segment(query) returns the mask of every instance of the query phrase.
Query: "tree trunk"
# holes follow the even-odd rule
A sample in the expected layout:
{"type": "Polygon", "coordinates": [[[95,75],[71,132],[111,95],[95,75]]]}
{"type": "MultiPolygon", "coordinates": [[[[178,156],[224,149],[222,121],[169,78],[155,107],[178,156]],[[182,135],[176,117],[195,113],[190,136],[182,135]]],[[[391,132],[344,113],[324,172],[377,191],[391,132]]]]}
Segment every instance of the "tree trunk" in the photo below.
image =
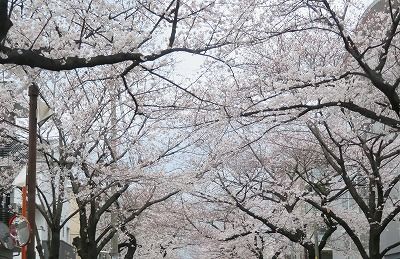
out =
{"type": "MultiPolygon", "coordinates": [[[[80,237],[74,239],[74,246],[77,248],[78,254],[82,259],[96,259],[98,255],[96,239],[97,221],[96,223],[95,216],[91,213],[95,213],[96,205],[95,199],[90,202],[90,212],[89,217],[85,210],[80,211],[79,215],[80,225],[80,237]]],[[[76,201],[80,204],[79,200],[76,201]]]]}
{"type": "MultiPolygon", "coordinates": [[[[95,240],[91,234],[89,233],[88,235],[88,239],[81,239],[81,238],[78,240],[80,248],[78,251],[78,255],[82,258],[80,259],[96,259],[98,255],[97,246],[95,240]]],[[[88,230],[88,232],[91,232],[94,230],[88,230]]]]}
{"type": "Polygon", "coordinates": [[[85,236],[87,238],[82,238],[80,241],[81,249],[79,256],[80,255],[81,259],[96,259],[98,255],[96,239],[96,231],[97,225],[95,222],[94,224],[93,215],[89,216],[87,227],[82,229],[81,230],[81,236],[85,236]],[[84,232],[87,231],[86,233],[82,233],[83,232],[84,232]]]}
{"type": "Polygon", "coordinates": [[[278,258],[281,253],[279,250],[278,252],[277,252],[273,255],[272,259],[278,259],[278,258]]]}
{"type": "MultiPolygon", "coordinates": [[[[137,247],[137,241],[134,235],[130,233],[125,233],[129,238],[127,242],[122,244],[119,244],[118,251],[120,252],[123,247],[127,247],[127,252],[124,258],[125,259],[129,259],[133,258],[134,255],[136,251],[137,247]]],[[[126,230],[124,225],[123,229],[126,230]]]]}
{"type": "Polygon", "coordinates": [[[312,248],[308,249],[307,250],[307,258],[310,259],[315,259],[315,251],[313,246],[312,248]]]}
{"type": "Polygon", "coordinates": [[[81,259],[96,259],[98,255],[97,254],[97,246],[94,244],[93,246],[93,242],[87,243],[81,240],[80,239],[81,246],[80,244],[81,248],[82,249],[78,250],[78,254],[81,259]]]}
{"type": "Polygon", "coordinates": [[[60,229],[52,229],[51,235],[51,239],[49,242],[49,259],[57,259],[59,258],[60,242],[60,229]]]}
{"type": "Polygon", "coordinates": [[[124,258],[126,259],[130,259],[133,258],[134,255],[136,251],[136,247],[128,247],[127,253],[126,254],[124,258]]]}
{"type": "Polygon", "coordinates": [[[369,238],[369,258],[374,259],[380,259],[382,258],[380,254],[380,234],[376,227],[373,225],[371,225],[370,233],[369,238]]]}
{"type": "Polygon", "coordinates": [[[95,242],[92,237],[93,235],[92,231],[93,233],[92,227],[86,226],[82,227],[82,225],[80,231],[80,236],[75,238],[73,244],[77,249],[78,254],[81,259],[86,259],[97,258],[97,247],[95,242]]]}

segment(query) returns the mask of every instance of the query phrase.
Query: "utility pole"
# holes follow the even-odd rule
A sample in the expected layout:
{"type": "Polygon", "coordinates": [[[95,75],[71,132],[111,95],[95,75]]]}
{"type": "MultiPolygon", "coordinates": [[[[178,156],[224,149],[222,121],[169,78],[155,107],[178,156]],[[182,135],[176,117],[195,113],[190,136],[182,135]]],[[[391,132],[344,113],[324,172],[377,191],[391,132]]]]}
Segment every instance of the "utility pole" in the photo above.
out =
{"type": "Polygon", "coordinates": [[[27,213],[28,219],[31,229],[30,241],[27,248],[27,259],[35,259],[35,227],[36,229],[35,220],[35,210],[36,202],[35,204],[36,190],[36,163],[37,131],[37,101],[39,94],[39,90],[38,86],[34,82],[29,87],[28,91],[29,99],[29,127],[28,150],[28,156],[27,183],[28,187],[27,202],[27,213]]]}

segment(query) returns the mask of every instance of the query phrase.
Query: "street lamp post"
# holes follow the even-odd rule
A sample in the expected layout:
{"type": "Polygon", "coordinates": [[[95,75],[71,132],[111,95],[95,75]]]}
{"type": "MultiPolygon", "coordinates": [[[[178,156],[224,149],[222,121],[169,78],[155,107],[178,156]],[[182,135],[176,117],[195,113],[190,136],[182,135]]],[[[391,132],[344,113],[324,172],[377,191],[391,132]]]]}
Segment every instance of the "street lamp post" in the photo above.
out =
{"type": "Polygon", "coordinates": [[[29,127],[28,150],[28,157],[27,180],[28,190],[27,199],[27,213],[28,219],[31,229],[31,238],[27,248],[27,259],[34,259],[35,257],[35,208],[36,204],[35,200],[36,192],[36,157],[37,135],[37,101],[39,94],[39,87],[34,83],[29,86],[28,95],[29,93],[29,127]]]}

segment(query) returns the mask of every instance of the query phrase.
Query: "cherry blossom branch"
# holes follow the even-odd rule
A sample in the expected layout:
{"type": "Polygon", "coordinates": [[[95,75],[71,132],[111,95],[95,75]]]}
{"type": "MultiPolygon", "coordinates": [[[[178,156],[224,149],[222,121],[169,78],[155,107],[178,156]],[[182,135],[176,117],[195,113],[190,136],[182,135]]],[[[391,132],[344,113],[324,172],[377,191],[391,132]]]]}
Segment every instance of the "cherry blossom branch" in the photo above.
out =
{"type": "Polygon", "coordinates": [[[209,103],[215,105],[220,106],[219,104],[212,101],[207,100],[202,98],[198,96],[192,92],[181,86],[173,81],[162,75],[156,72],[152,69],[150,69],[142,65],[139,66],[151,74],[160,78],[173,85],[184,92],[190,95],[196,99],[200,101],[205,103],[209,103]]]}
{"type": "Polygon", "coordinates": [[[116,192],[109,198],[107,200],[96,212],[95,215],[96,223],[99,219],[100,220],[101,215],[118,199],[122,194],[123,193],[128,189],[129,185],[130,184],[126,184],[116,192]]]}
{"type": "Polygon", "coordinates": [[[400,180],[400,174],[399,174],[389,183],[388,187],[389,186],[386,190],[384,194],[384,197],[385,201],[388,199],[391,193],[391,192],[396,185],[400,180]]]}
{"type": "Polygon", "coordinates": [[[334,225],[329,225],[329,227],[325,232],[322,237],[320,242],[318,246],[320,252],[321,251],[322,251],[328,241],[328,240],[331,236],[337,229],[338,228],[334,225]]]}
{"type": "Polygon", "coordinates": [[[158,21],[155,23],[153,27],[147,35],[147,36],[143,41],[138,44],[137,48],[139,48],[152,38],[151,37],[151,36],[158,27],[161,21],[163,20],[167,20],[168,22],[172,22],[169,18],[164,15],[169,11],[169,10],[172,6],[174,2],[174,1],[175,0],[171,1],[169,5],[161,15],[156,14],[156,13],[144,4],[143,3],[139,3],[141,6],[151,13],[159,17],[158,21]]]}
{"type": "Polygon", "coordinates": [[[387,215],[381,223],[380,226],[380,232],[383,232],[387,226],[395,217],[396,216],[400,213],[400,206],[397,206],[392,212],[387,215]]]}
{"type": "Polygon", "coordinates": [[[358,192],[353,183],[347,172],[344,159],[343,158],[343,153],[341,145],[336,145],[339,153],[339,155],[335,155],[333,151],[329,147],[322,137],[319,130],[316,126],[308,127],[312,133],[318,141],[322,148],[327,151],[331,155],[326,156],[327,160],[332,167],[336,171],[341,174],[341,176],[345,183],[351,195],[366,217],[367,218],[371,217],[370,209],[361,196],[358,192]],[[335,157],[335,161],[332,160],[331,157],[335,157]]]}
{"type": "Polygon", "coordinates": [[[252,111],[240,113],[242,117],[248,117],[262,113],[282,111],[287,111],[299,109],[303,109],[296,117],[298,118],[308,113],[308,112],[330,107],[341,107],[360,114],[367,118],[372,119],[395,129],[400,129],[400,120],[395,119],[382,115],[380,115],[373,111],[369,109],[360,106],[350,101],[344,102],[338,101],[340,102],[329,102],[317,104],[316,105],[298,104],[288,106],[284,106],[273,108],[268,108],[252,111]]]}
{"type": "MultiPolygon", "coordinates": [[[[180,190],[178,190],[167,194],[162,197],[157,199],[151,200],[151,198],[142,206],[138,209],[133,211],[130,216],[126,217],[120,224],[123,228],[125,225],[133,220],[147,209],[155,204],[162,202],[166,200],[180,192],[180,190]]],[[[115,228],[106,236],[103,233],[102,237],[105,236],[98,246],[97,250],[100,252],[106,244],[110,241],[117,231],[115,228]]],[[[109,231],[110,226],[104,231],[109,231]]],[[[99,237],[96,241],[98,242],[100,241],[99,237]]]]}
{"type": "Polygon", "coordinates": [[[175,41],[176,32],[178,20],[178,15],[180,4],[180,0],[176,0],[176,5],[174,11],[174,16],[172,26],[171,33],[170,35],[168,47],[172,47],[175,41]]]}
{"type": "MultiPolygon", "coordinates": [[[[374,154],[373,148],[374,150],[374,145],[378,139],[378,137],[370,147],[366,146],[366,141],[360,138],[361,142],[361,147],[364,153],[368,160],[371,169],[369,170],[366,168],[363,170],[369,175],[371,174],[368,171],[372,171],[373,178],[369,177],[369,186],[370,190],[377,189],[377,198],[374,191],[370,191],[369,200],[369,207],[371,212],[374,216],[374,218],[380,221],[382,216],[383,211],[379,208],[384,205],[384,192],[380,174],[381,162],[382,161],[378,159],[381,154],[382,145],[378,149],[374,154]]],[[[364,166],[361,167],[364,168],[364,166]]]]}
{"type": "MultiPolygon", "coordinates": [[[[301,243],[305,236],[304,232],[298,229],[297,228],[295,233],[294,233],[287,229],[286,228],[278,227],[273,224],[267,219],[256,214],[247,208],[242,205],[232,194],[230,194],[232,198],[236,201],[236,205],[239,209],[247,214],[253,218],[258,220],[273,230],[274,233],[278,233],[281,234],[286,237],[290,240],[296,243],[301,243]]],[[[301,244],[306,246],[306,243],[301,244]]]]}
{"type": "Polygon", "coordinates": [[[247,236],[253,233],[252,231],[245,231],[247,232],[243,232],[236,234],[234,234],[221,240],[222,241],[229,241],[234,240],[241,237],[247,236]]]}
{"type": "Polygon", "coordinates": [[[351,229],[351,227],[347,224],[345,220],[344,220],[338,216],[331,210],[327,208],[322,206],[314,201],[310,199],[304,199],[305,201],[321,212],[325,215],[333,219],[340,225],[344,228],[347,233],[357,247],[360,253],[363,258],[369,258],[369,257],[361,242],[361,241],[355,231],[351,229]]]}
{"type": "Polygon", "coordinates": [[[303,230],[297,229],[294,232],[284,227],[279,227],[274,224],[273,224],[266,218],[259,215],[258,215],[249,209],[244,206],[239,200],[228,188],[224,182],[219,174],[221,184],[224,189],[228,194],[234,201],[235,205],[242,211],[253,218],[258,220],[271,229],[274,233],[278,233],[281,234],[286,237],[290,240],[292,241],[300,244],[308,249],[312,249],[313,245],[307,242],[303,242],[306,235],[303,230]]]}
{"type": "MultiPolygon", "coordinates": [[[[393,10],[390,10],[391,17],[392,19],[392,23],[386,34],[385,40],[384,44],[382,48],[383,51],[380,53],[379,58],[379,62],[377,66],[376,66],[374,70],[381,72],[386,64],[387,59],[390,47],[391,47],[394,38],[397,33],[397,29],[399,25],[400,21],[400,14],[398,9],[394,15],[392,11],[393,10]]],[[[390,3],[390,9],[393,9],[390,3]]],[[[390,0],[389,3],[391,2],[390,0]]]]}
{"type": "Polygon", "coordinates": [[[48,225],[51,226],[53,225],[51,220],[49,219],[53,218],[52,211],[45,195],[39,187],[37,187],[38,195],[41,205],[42,206],[36,205],[36,207],[44,218],[48,225]],[[46,209],[44,209],[44,206],[46,206],[46,209]]]}
{"type": "MultiPolygon", "coordinates": [[[[384,94],[391,104],[392,108],[399,117],[400,115],[400,99],[393,86],[388,83],[382,76],[381,71],[386,62],[386,57],[381,55],[379,64],[378,65],[378,70],[372,69],[364,60],[364,55],[360,52],[352,38],[345,33],[344,28],[342,24],[336,14],[331,7],[327,0],[322,0],[323,3],[334,21],[345,46],[345,48],[357,62],[359,65],[368,76],[373,85],[384,94]]],[[[390,48],[392,40],[391,37],[394,37],[397,28],[400,21],[400,14],[388,33],[389,38],[383,48],[390,48]],[[395,30],[393,33],[393,29],[395,30]]]]}
{"type": "Polygon", "coordinates": [[[0,44],[2,45],[5,38],[9,30],[13,24],[12,23],[9,17],[8,8],[8,0],[0,0],[0,44]]]}
{"type": "Polygon", "coordinates": [[[133,62],[134,67],[141,63],[155,60],[172,53],[179,52],[185,52],[195,54],[200,54],[209,50],[210,50],[231,44],[228,42],[211,45],[198,49],[194,49],[182,47],[170,48],[159,51],[161,52],[146,55],[136,52],[124,52],[107,55],[100,55],[89,57],[82,57],[72,56],[60,58],[51,58],[43,55],[42,51],[38,50],[15,49],[3,46],[0,46],[0,64],[9,64],[24,65],[32,67],[36,67],[52,71],[72,70],[78,68],[93,67],[103,65],[110,65],[129,61],[133,62]]]}

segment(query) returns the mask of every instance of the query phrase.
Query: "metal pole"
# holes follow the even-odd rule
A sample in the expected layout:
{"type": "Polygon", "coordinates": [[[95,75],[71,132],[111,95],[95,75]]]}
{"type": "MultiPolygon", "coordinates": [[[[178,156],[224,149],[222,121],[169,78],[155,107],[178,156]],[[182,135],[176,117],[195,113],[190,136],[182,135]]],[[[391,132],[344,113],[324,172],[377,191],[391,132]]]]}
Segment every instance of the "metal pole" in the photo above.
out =
{"type": "Polygon", "coordinates": [[[27,182],[28,190],[27,199],[27,214],[31,229],[31,236],[30,241],[27,248],[27,259],[35,259],[35,227],[35,211],[36,175],[36,157],[37,135],[37,100],[39,93],[39,89],[37,85],[33,83],[29,88],[28,95],[29,93],[29,128],[28,151],[28,159],[27,182]]]}
{"type": "MultiPolygon", "coordinates": [[[[22,187],[22,216],[27,217],[27,190],[26,185],[22,187]]],[[[24,245],[21,249],[21,259],[27,259],[27,247],[25,246],[24,245]]],[[[28,172],[27,170],[26,173],[28,172]]]]}
{"type": "Polygon", "coordinates": [[[316,229],[315,227],[314,240],[315,238],[314,243],[315,255],[315,259],[319,259],[320,258],[319,253],[319,240],[317,227],[316,229]]]}

